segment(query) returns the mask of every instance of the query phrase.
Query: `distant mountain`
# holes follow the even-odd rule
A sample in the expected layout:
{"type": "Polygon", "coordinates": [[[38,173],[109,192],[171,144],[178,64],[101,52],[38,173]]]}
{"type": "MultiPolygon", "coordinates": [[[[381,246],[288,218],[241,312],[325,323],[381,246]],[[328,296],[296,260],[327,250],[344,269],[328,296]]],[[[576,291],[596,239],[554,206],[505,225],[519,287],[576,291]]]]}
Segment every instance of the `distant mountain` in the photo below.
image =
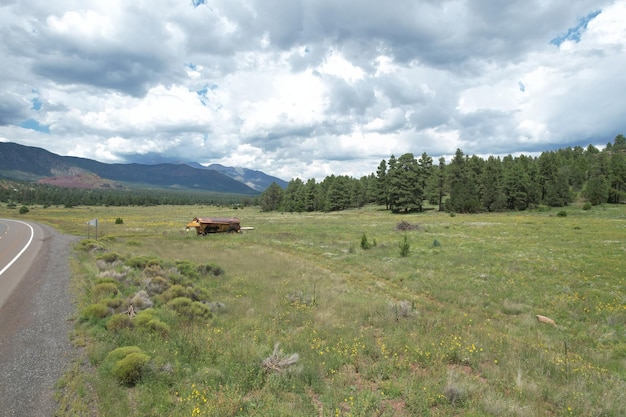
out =
{"type": "Polygon", "coordinates": [[[60,156],[41,148],[25,146],[14,143],[0,143],[0,178],[4,178],[24,181],[39,182],[73,187],[90,188],[160,188],[200,190],[224,193],[249,194],[259,194],[257,190],[216,170],[195,168],[185,164],[158,164],[154,165],[134,164],[107,164],[84,158],[60,156]]]}
{"type": "Polygon", "coordinates": [[[250,187],[260,192],[265,190],[274,182],[283,188],[287,188],[288,182],[278,178],[266,174],[260,171],[237,167],[229,167],[218,164],[213,164],[205,166],[190,161],[189,165],[196,168],[214,170],[222,173],[233,179],[245,184],[250,187]]]}

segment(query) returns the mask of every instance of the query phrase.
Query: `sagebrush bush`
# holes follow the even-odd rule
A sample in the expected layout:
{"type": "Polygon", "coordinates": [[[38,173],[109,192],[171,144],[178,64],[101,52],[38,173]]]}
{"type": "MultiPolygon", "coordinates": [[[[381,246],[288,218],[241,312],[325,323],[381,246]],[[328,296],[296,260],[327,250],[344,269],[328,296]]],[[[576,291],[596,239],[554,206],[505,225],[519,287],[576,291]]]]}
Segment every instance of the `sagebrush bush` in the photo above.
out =
{"type": "Polygon", "coordinates": [[[154,314],[155,310],[151,308],[148,308],[137,313],[137,314],[133,320],[137,326],[142,326],[146,325],[149,321],[155,318],[154,314]]]}
{"type": "Polygon", "coordinates": [[[145,324],[145,327],[156,333],[160,334],[161,336],[166,337],[170,334],[171,330],[169,325],[156,318],[154,318],[150,320],[145,324]]]}
{"type": "Polygon", "coordinates": [[[117,332],[123,329],[128,328],[132,328],[134,325],[133,320],[126,314],[115,314],[109,318],[106,324],[106,328],[110,331],[117,332]]]}
{"type": "Polygon", "coordinates": [[[111,309],[116,310],[120,308],[122,306],[123,300],[122,298],[104,298],[99,301],[99,303],[103,304],[110,308],[111,309]]]}
{"type": "Polygon", "coordinates": [[[155,257],[145,256],[136,256],[138,257],[133,257],[127,260],[126,264],[132,268],[144,270],[146,267],[151,266],[161,265],[161,260],[155,257]]]}
{"type": "Polygon", "coordinates": [[[173,299],[180,297],[184,297],[191,298],[193,297],[193,289],[189,287],[185,287],[181,285],[173,285],[161,294],[157,296],[155,296],[155,300],[161,303],[166,303],[173,299]]]}
{"type": "Polygon", "coordinates": [[[224,269],[217,265],[215,264],[210,263],[206,264],[202,264],[197,266],[196,268],[198,272],[201,276],[206,276],[210,275],[215,276],[219,276],[224,274],[224,269]]]}
{"type": "Polygon", "coordinates": [[[92,252],[101,251],[105,249],[105,248],[104,244],[99,241],[92,239],[86,239],[79,242],[78,248],[88,252],[92,252]]]}
{"type": "Polygon", "coordinates": [[[123,346],[113,350],[109,352],[105,358],[104,363],[106,365],[111,365],[127,356],[132,353],[142,353],[142,351],[139,347],[135,346],[123,346]]]}
{"type": "Polygon", "coordinates": [[[141,352],[135,352],[127,355],[122,359],[115,363],[111,371],[112,375],[118,379],[118,381],[127,386],[134,386],[141,379],[145,372],[146,366],[150,360],[150,356],[141,352]]]}
{"type": "Polygon", "coordinates": [[[92,295],[97,299],[118,295],[119,291],[116,284],[111,282],[104,282],[96,284],[92,291],[92,295]]]}
{"type": "Polygon", "coordinates": [[[108,252],[98,256],[96,259],[101,260],[108,263],[113,263],[117,261],[123,260],[124,258],[123,256],[116,252],[108,252]]]}
{"type": "Polygon", "coordinates": [[[152,307],[154,303],[153,302],[147,292],[143,290],[136,292],[130,301],[130,303],[137,309],[143,309],[152,307]]]}
{"type": "Polygon", "coordinates": [[[191,318],[198,317],[205,318],[209,318],[213,316],[210,310],[209,306],[206,305],[197,301],[194,301],[186,297],[179,297],[174,299],[173,299],[167,303],[167,307],[173,310],[180,315],[182,315],[191,318]]]}
{"type": "Polygon", "coordinates": [[[110,314],[111,310],[108,306],[100,303],[95,303],[88,306],[82,311],[81,316],[81,320],[89,320],[94,319],[98,320],[106,317],[110,314]]]}
{"type": "Polygon", "coordinates": [[[146,282],[145,286],[146,290],[149,295],[155,295],[160,294],[167,290],[170,286],[170,283],[166,279],[161,276],[155,276],[146,279],[146,282]]]}

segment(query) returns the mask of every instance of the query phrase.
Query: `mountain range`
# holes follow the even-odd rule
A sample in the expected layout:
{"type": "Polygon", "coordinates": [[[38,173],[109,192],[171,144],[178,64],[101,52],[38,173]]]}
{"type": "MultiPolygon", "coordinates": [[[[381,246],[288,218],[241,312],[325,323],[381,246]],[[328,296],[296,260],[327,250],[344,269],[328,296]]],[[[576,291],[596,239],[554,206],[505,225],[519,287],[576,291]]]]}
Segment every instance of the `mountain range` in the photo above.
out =
{"type": "Polygon", "coordinates": [[[259,171],[242,168],[228,167],[217,164],[213,164],[206,167],[196,162],[178,163],[165,163],[150,165],[133,163],[127,164],[108,164],[85,158],[58,155],[41,148],[33,147],[7,142],[0,142],[0,178],[31,182],[35,182],[75,188],[106,188],[110,189],[153,188],[209,191],[222,193],[257,194],[265,189],[274,182],[284,188],[288,182],[259,171]]]}

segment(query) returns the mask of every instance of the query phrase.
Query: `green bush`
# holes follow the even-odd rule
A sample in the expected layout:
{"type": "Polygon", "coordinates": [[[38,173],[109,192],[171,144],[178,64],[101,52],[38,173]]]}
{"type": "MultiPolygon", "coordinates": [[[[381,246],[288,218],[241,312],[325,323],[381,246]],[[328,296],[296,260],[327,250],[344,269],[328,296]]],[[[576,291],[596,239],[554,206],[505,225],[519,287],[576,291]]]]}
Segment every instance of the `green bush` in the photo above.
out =
{"type": "Polygon", "coordinates": [[[81,249],[89,252],[103,250],[105,249],[105,246],[100,242],[96,240],[92,239],[85,239],[80,242],[78,246],[80,250],[81,249]]]}
{"type": "Polygon", "coordinates": [[[162,303],[166,303],[176,298],[181,297],[185,297],[189,298],[193,297],[193,289],[179,285],[172,285],[168,289],[158,296],[154,297],[156,301],[162,303]]]}
{"type": "Polygon", "coordinates": [[[591,209],[592,208],[592,204],[590,202],[586,202],[583,206],[583,210],[585,210],[586,211],[591,209]]]}
{"type": "Polygon", "coordinates": [[[106,325],[107,330],[115,332],[119,331],[126,328],[132,328],[134,325],[133,320],[126,314],[116,314],[111,316],[107,322],[106,325]]]}
{"type": "Polygon", "coordinates": [[[408,241],[407,235],[405,233],[403,241],[400,242],[399,246],[400,252],[400,256],[403,257],[407,257],[409,253],[410,249],[410,244],[408,241]]]}
{"type": "Polygon", "coordinates": [[[224,269],[217,265],[210,263],[206,264],[198,265],[196,269],[201,276],[213,275],[214,276],[219,276],[224,274],[224,269]]]}
{"type": "Polygon", "coordinates": [[[118,218],[120,217],[116,218],[115,222],[116,226],[118,224],[122,224],[124,223],[122,218],[118,218]]]}
{"type": "Polygon", "coordinates": [[[25,214],[29,212],[29,208],[26,206],[22,206],[19,210],[19,214],[25,214]]]}
{"type": "Polygon", "coordinates": [[[173,310],[180,315],[182,315],[190,318],[199,317],[204,318],[208,318],[213,317],[209,307],[202,303],[197,301],[193,301],[186,297],[179,297],[174,299],[173,299],[167,303],[167,307],[173,310]]]}
{"type": "Polygon", "coordinates": [[[124,346],[115,349],[108,353],[105,359],[105,364],[112,364],[122,359],[128,355],[132,353],[142,353],[142,351],[139,347],[135,346],[124,346]]]}
{"type": "Polygon", "coordinates": [[[135,352],[127,355],[122,359],[118,361],[114,364],[111,372],[113,376],[117,378],[119,382],[127,386],[134,386],[141,378],[145,374],[146,366],[150,360],[150,356],[141,352],[135,352]]]}
{"type": "Polygon", "coordinates": [[[108,263],[112,263],[119,260],[124,260],[123,256],[116,252],[109,252],[98,256],[96,260],[101,260],[108,263]]]}
{"type": "Polygon", "coordinates": [[[371,249],[372,245],[368,240],[368,239],[365,233],[362,236],[360,245],[363,250],[367,250],[371,249]]]}
{"type": "Polygon", "coordinates": [[[110,308],[115,310],[121,307],[122,303],[123,303],[123,299],[119,298],[104,298],[99,301],[100,304],[103,304],[110,308]]]}
{"type": "Polygon", "coordinates": [[[149,266],[159,265],[160,267],[161,262],[158,258],[154,257],[144,256],[139,256],[129,259],[126,263],[127,265],[133,268],[142,270],[149,266]]]}
{"type": "Polygon", "coordinates": [[[92,295],[97,299],[99,299],[108,296],[112,296],[117,295],[119,291],[116,284],[112,282],[104,282],[96,284],[92,291],[92,295]]]}
{"type": "Polygon", "coordinates": [[[107,317],[110,313],[110,308],[100,303],[96,303],[88,306],[84,309],[81,315],[81,319],[86,320],[94,319],[98,320],[107,317]]]}
{"type": "Polygon", "coordinates": [[[145,327],[146,327],[156,333],[160,334],[160,335],[165,337],[169,335],[170,331],[170,326],[160,320],[155,318],[147,322],[145,327]]]}
{"type": "Polygon", "coordinates": [[[137,314],[133,320],[137,326],[144,326],[151,320],[155,318],[154,315],[155,310],[151,308],[150,308],[143,310],[138,313],[137,314]]]}
{"type": "Polygon", "coordinates": [[[567,216],[567,212],[563,210],[562,210],[557,213],[558,218],[559,217],[565,217],[567,216]]]}
{"type": "Polygon", "coordinates": [[[155,276],[150,278],[146,284],[146,290],[149,295],[153,296],[159,294],[161,294],[167,290],[170,286],[169,282],[164,278],[160,276],[155,276]]]}

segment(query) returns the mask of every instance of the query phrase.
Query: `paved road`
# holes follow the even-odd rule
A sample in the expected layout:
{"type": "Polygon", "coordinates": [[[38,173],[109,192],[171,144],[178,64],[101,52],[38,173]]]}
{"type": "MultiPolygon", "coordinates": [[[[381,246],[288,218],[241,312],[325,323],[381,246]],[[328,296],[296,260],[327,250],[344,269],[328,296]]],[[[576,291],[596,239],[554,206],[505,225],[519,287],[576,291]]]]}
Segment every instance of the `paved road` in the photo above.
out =
{"type": "Polygon", "coordinates": [[[72,349],[68,336],[71,326],[68,319],[74,311],[69,290],[69,259],[71,246],[78,238],[57,233],[50,227],[30,222],[0,219],[0,417],[51,417],[57,407],[53,398],[55,382],[61,377],[71,358],[72,349]]]}

